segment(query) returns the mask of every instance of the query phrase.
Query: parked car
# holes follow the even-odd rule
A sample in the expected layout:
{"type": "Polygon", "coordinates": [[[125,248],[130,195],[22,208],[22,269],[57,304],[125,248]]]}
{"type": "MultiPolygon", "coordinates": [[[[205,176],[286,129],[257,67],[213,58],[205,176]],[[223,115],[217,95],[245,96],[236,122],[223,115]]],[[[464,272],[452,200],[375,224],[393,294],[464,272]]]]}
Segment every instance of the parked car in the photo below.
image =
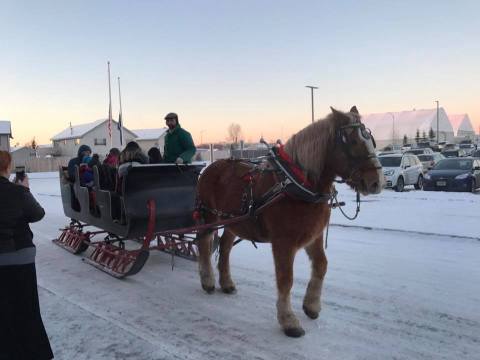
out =
{"type": "Polygon", "coordinates": [[[477,150],[473,152],[471,156],[475,158],[480,158],[480,150],[477,150]]]}
{"type": "Polygon", "coordinates": [[[413,154],[419,156],[417,155],[426,154],[432,154],[435,152],[430,148],[414,148],[416,149],[411,149],[404,152],[406,153],[413,154]]]}
{"type": "Polygon", "coordinates": [[[391,151],[396,152],[400,152],[402,147],[401,145],[394,144],[390,144],[386,146],[380,151],[387,152],[387,151],[389,152],[391,151]]]}
{"type": "Polygon", "coordinates": [[[411,149],[412,148],[412,144],[405,144],[401,147],[401,151],[404,152],[411,149]]]}
{"type": "Polygon", "coordinates": [[[391,150],[389,151],[379,151],[377,152],[377,156],[389,155],[394,154],[401,154],[401,152],[396,150],[391,150]]]}
{"type": "Polygon", "coordinates": [[[431,169],[441,160],[445,158],[444,156],[439,153],[434,153],[432,154],[423,154],[417,155],[417,156],[422,163],[423,167],[423,171],[426,172],[431,169]]]}
{"type": "Polygon", "coordinates": [[[480,160],[472,158],[450,158],[439,161],[432,170],[425,174],[423,189],[427,191],[437,190],[438,191],[460,191],[475,192],[480,185],[480,160]]]}
{"type": "Polygon", "coordinates": [[[438,143],[438,147],[439,151],[442,151],[445,146],[447,143],[446,141],[443,141],[438,143]]]}
{"type": "Polygon", "coordinates": [[[472,144],[461,144],[460,143],[459,148],[464,150],[466,154],[466,156],[471,156],[472,153],[476,150],[476,146],[472,144]]]}
{"type": "Polygon", "coordinates": [[[450,149],[446,150],[444,149],[441,154],[445,157],[448,158],[460,157],[464,157],[466,156],[466,152],[462,149],[450,149]]]}
{"type": "Polygon", "coordinates": [[[388,154],[390,155],[378,156],[379,160],[382,165],[387,188],[392,188],[396,191],[400,192],[403,191],[406,185],[414,185],[415,189],[421,189],[423,185],[423,166],[417,156],[412,154],[388,154]]]}
{"type": "Polygon", "coordinates": [[[446,143],[443,147],[442,151],[450,150],[454,150],[459,148],[460,147],[456,144],[452,143],[446,143]]]}
{"type": "Polygon", "coordinates": [[[428,141],[421,141],[423,142],[418,142],[416,148],[429,148],[431,147],[431,143],[428,141]]]}

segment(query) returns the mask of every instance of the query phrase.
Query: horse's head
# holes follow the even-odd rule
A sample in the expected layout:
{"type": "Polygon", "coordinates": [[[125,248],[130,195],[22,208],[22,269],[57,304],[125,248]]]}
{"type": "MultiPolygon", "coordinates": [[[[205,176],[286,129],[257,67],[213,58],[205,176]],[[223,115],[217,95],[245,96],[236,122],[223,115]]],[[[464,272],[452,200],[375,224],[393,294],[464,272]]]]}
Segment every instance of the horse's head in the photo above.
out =
{"type": "Polygon", "coordinates": [[[381,165],[375,153],[375,141],[370,131],[361,121],[361,117],[356,107],[354,105],[348,113],[341,112],[332,108],[332,115],[335,131],[334,158],[331,164],[334,168],[336,174],[346,181],[347,184],[364,195],[379,193],[383,189],[385,182],[381,165]]]}

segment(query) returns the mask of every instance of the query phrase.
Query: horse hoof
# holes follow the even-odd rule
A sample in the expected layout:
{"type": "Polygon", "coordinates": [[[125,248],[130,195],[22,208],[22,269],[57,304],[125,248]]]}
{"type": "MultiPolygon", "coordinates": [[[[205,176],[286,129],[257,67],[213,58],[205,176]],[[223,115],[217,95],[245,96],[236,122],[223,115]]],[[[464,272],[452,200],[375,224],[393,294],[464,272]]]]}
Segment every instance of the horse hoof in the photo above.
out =
{"type": "Polygon", "coordinates": [[[301,337],[305,335],[305,331],[301,328],[288,328],[283,330],[286,336],[297,338],[301,337]]]}
{"type": "Polygon", "coordinates": [[[309,318],[313,319],[317,319],[320,313],[309,310],[304,304],[303,308],[304,312],[309,318]]]}
{"type": "Polygon", "coordinates": [[[232,294],[236,293],[236,288],[233,286],[229,286],[231,287],[222,288],[223,293],[228,294],[232,294]]]}
{"type": "Polygon", "coordinates": [[[202,286],[203,290],[207,292],[208,294],[212,294],[215,290],[215,286],[211,286],[203,285],[202,283],[202,286]]]}

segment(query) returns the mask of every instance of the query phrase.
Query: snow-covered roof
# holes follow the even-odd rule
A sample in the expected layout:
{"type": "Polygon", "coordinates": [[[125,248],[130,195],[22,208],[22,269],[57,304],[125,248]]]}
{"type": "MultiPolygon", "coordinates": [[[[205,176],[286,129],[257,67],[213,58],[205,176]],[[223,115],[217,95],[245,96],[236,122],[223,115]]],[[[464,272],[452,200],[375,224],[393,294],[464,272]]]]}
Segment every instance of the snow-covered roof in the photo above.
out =
{"type": "Polygon", "coordinates": [[[448,116],[451,124],[454,130],[455,135],[458,135],[459,131],[462,132],[470,132],[474,133],[475,132],[471,122],[468,116],[468,114],[456,114],[454,115],[450,115],[448,116]]]}
{"type": "Polygon", "coordinates": [[[130,130],[136,135],[137,135],[136,141],[149,140],[156,140],[158,139],[165,134],[168,129],[166,128],[156,128],[152,129],[142,129],[130,130]]]}
{"type": "MultiPolygon", "coordinates": [[[[93,122],[85,124],[76,125],[71,127],[67,127],[66,129],[54,136],[51,140],[55,141],[58,140],[66,140],[71,139],[80,138],[95,128],[108,120],[109,119],[100,119],[93,122]]],[[[116,122],[115,125],[116,127],[116,122]]]]}
{"type": "MultiPolygon", "coordinates": [[[[385,140],[392,139],[394,130],[396,139],[401,139],[405,135],[410,138],[414,138],[418,128],[421,136],[424,131],[428,135],[430,129],[437,130],[437,110],[435,109],[418,110],[408,111],[379,113],[363,115],[362,122],[369,128],[376,139],[381,140],[385,140]]],[[[439,107],[439,132],[453,133],[453,128],[444,109],[439,107]]]]}
{"type": "Polygon", "coordinates": [[[10,135],[12,138],[11,125],[10,121],[7,121],[3,120],[1,121],[0,122],[0,134],[5,135],[10,135]]]}
{"type": "Polygon", "coordinates": [[[16,146],[14,147],[10,147],[10,153],[12,153],[20,150],[26,148],[26,146],[16,146]]]}

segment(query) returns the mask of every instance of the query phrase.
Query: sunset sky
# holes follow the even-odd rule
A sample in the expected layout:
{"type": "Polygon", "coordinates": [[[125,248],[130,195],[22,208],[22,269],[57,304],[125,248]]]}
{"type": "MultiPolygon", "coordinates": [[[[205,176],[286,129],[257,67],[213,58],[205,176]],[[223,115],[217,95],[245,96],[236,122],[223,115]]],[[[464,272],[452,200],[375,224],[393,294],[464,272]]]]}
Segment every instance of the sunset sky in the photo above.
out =
{"type": "Polygon", "coordinates": [[[468,113],[478,133],[480,122],[479,94],[480,86],[480,36],[480,1],[334,1],[225,0],[209,1],[8,1],[0,0],[0,120],[11,120],[13,129],[14,143],[24,143],[35,137],[38,143],[45,144],[54,135],[67,127],[108,117],[107,61],[111,61],[114,117],[118,114],[117,76],[121,77],[125,126],[129,129],[163,127],[165,114],[172,111],[178,113],[183,126],[191,132],[196,142],[226,140],[228,124],[235,122],[241,125],[245,140],[257,141],[262,133],[266,139],[286,138],[310,123],[310,94],[305,85],[319,86],[315,94],[316,118],[323,117],[332,105],[345,111],[355,104],[362,113],[434,108],[437,99],[449,114],[468,113]]]}

